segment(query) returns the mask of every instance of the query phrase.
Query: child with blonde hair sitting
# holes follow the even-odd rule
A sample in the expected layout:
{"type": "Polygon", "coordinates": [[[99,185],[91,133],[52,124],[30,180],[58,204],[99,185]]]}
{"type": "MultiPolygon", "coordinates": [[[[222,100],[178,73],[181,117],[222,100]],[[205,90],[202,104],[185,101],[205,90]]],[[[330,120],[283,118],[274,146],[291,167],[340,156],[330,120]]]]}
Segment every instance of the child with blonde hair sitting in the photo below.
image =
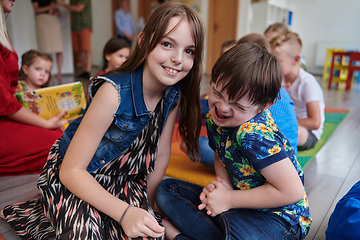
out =
{"type": "Polygon", "coordinates": [[[298,65],[301,58],[302,43],[297,33],[289,32],[275,38],[271,42],[272,51],[276,57],[278,57],[281,63],[283,75],[283,84],[285,88],[289,92],[290,96],[294,102],[294,108],[298,121],[299,129],[298,131],[299,141],[298,150],[305,150],[313,148],[321,137],[323,130],[323,126],[325,118],[324,111],[325,107],[323,93],[321,88],[314,76],[307,72],[298,65]]]}

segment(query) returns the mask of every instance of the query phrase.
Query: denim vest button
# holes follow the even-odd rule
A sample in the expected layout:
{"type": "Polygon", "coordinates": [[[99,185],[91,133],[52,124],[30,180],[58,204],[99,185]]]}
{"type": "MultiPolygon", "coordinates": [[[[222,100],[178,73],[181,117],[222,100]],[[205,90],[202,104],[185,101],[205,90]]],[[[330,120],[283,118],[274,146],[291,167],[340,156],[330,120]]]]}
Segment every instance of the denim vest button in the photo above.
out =
{"type": "Polygon", "coordinates": [[[124,124],[124,128],[127,129],[128,128],[128,124],[124,124]]]}
{"type": "Polygon", "coordinates": [[[121,151],[123,151],[123,147],[120,146],[118,149],[121,151]]]}
{"type": "Polygon", "coordinates": [[[105,163],[105,160],[101,160],[100,163],[102,165],[106,164],[105,163]]]}
{"type": "Polygon", "coordinates": [[[132,136],[137,137],[139,135],[136,133],[132,136]]]}

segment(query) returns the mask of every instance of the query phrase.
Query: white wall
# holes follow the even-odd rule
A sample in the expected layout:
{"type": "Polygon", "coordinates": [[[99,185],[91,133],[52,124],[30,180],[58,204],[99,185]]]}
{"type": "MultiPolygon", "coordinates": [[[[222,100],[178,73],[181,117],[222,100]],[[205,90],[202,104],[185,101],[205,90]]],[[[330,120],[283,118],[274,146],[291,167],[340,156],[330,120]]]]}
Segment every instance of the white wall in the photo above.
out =
{"type": "Polygon", "coordinates": [[[306,8],[306,6],[302,6],[295,10],[294,17],[294,23],[293,28],[301,37],[303,44],[303,56],[304,56],[310,72],[314,74],[322,74],[323,68],[315,65],[315,62],[318,42],[323,41],[335,41],[344,42],[355,41],[359,42],[359,49],[360,47],[360,31],[358,25],[360,22],[360,0],[348,0],[344,1],[332,0],[317,0],[315,4],[310,8],[306,8]]]}
{"type": "Polygon", "coordinates": [[[100,61],[102,58],[102,52],[104,47],[106,43],[112,36],[112,22],[113,20],[111,14],[111,0],[92,0],[92,18],[93,22],[92,43],[93,65],[99,65],[100,61]]]}

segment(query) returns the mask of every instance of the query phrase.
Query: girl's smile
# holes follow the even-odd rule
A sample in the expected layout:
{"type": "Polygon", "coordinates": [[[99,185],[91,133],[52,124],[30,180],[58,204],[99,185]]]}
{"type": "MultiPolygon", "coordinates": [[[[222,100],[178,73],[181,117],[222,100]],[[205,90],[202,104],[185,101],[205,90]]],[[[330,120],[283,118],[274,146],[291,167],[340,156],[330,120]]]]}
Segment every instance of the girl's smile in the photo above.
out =
{"type": "Polygon", "coordinates": [[[168,71],[169,74],[174,75],[176,75],[179,71],[180,73],[180,70],[168,67],[164,66],[162,67],[167,71],[168,71]]]}

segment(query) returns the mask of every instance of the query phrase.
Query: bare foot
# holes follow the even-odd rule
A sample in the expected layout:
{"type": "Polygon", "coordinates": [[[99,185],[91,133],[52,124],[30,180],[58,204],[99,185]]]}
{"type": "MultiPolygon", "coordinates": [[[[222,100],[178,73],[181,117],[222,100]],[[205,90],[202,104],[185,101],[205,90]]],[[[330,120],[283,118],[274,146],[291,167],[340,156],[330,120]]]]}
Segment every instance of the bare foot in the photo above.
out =
{"type": "Polygon", "coordinates": [[[0,217],[5,220],[5,217],[3,213],[3,208],[0,212],[0,217]]]}
{"type": "Polygon", "coordinates": [[[166,219],[162,219],[163,226],[165,227],[165,235],[166,239],[171,240],[173,240],[177,235],[181,233],[178,229],[177,229],[166,219]]]}

